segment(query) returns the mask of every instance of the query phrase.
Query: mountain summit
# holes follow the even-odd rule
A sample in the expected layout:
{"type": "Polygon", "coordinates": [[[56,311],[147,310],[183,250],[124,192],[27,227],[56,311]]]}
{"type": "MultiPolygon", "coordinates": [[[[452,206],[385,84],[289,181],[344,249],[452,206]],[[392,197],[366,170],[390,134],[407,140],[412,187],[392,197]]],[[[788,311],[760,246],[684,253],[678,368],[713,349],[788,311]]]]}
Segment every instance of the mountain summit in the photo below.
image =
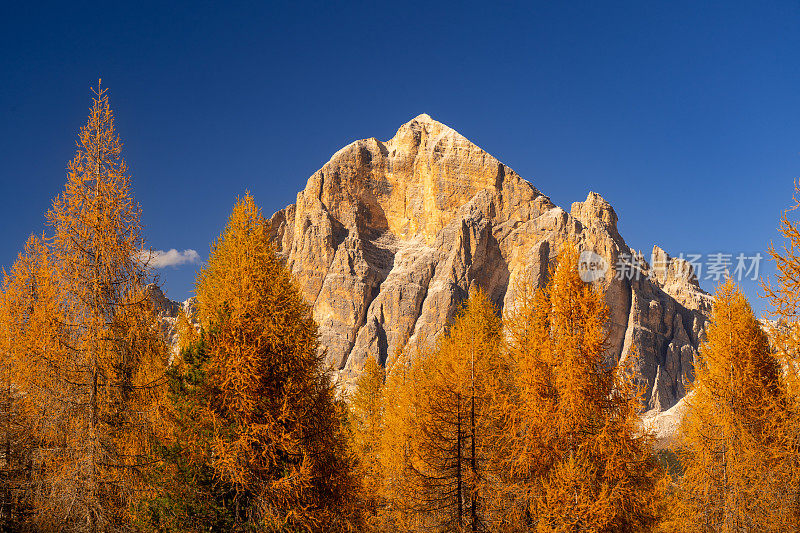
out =
{"type": "Polygon", "coordinates": [[[663,250],[654,246],[652,266],[638,253],[628,247],[617,229],[617,213],[600,195],[591,192],[584,202],[575,202],[567,213],[508,167],[451,128],[423,114],[401,126],[393,138],[385,142],[372,138],[353,142],[335,153],[329,162],[309,178],[305,189],[297,194],[297,202],[275,213],[269,221],[271,237],[313,308],[329,363],[338,370],[345,387],[357,376],[368,356],[389,365],[400,350],[434,342],[473,287],[481,287],[500,308],[514,304],[516,280],[529,275],[542,285],[550,262],[563,242],[569,239],[602,257],[611,267],[630,255],[635,276],[618,276],[612,267],[598,282],[604,285],[611,310],[610,356],[618,361],[632,358],[650,408],[666,410],[686,394],[711,299],[699,287],[687,262],[669,257],[663,250]]]}

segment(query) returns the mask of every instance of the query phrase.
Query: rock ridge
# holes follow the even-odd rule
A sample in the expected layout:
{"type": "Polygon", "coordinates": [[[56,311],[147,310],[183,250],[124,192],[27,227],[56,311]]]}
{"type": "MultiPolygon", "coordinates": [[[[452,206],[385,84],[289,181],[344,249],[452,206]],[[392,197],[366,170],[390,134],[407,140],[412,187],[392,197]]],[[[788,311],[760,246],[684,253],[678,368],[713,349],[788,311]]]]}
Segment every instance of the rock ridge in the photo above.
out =
{"type": "MultiPolygon", "coordinates": [[[[343,389],[352,386],[368,356],[389,367],[402,349],[412,356],[416,348],[432,344],[472,289],[481,286],[500,310],[515,305],[517,283],[526,278],[541,286],[561,246],[569,241],[602,257],[609,268],[596,282],[603,286],[610,309],[609,358],[631,367],[645,392],[646,408],[652,412],[666,411],[685,397],[713,299],[700,288],[690,263],[654,246],[649,260],[628,246],[618,230],[618,215],[610,204],[594,191],[566,212],[510,168],[447,126],[422,113],[399,128],[394,137],[384,142],[372,138],[356,141],[338,150],[324,166],[310,177],[294,203],[275,213],[268,221],[268,233],[311,307],[320,328],[321,343],[343,389]]],[[[165,333],[175,345],[175,321],[180,309],[193,315],[193,298],[181,304],[168,300],[156,285],[149,292],[163,319],[165,333]]]]}
{"type": "Polygon", "coordinates": [[[541,285],[560,246],[569,240],[603,257],[611,267],[601,281],[611,310],[610,356],[631,364],[645,389],[649,409],[666,410],[685,395],[711,303],[711,297],[701,290],[689,264],[654,246],[650,262],[626,244],[617,227],[618,217],[612,206],[594,191],[566,212],[516,172],[444,124],[423,113],[400,127],[394,137],[385,142],[372,138],[358,140],[342,148],[310,178],[294,203],[275,213],[269,221],[269,234],[311,305],[320,330],[322,344],[327,350],[326,358],[345,387],[350,386],[369,356],[388,366],[399,351],[429,344],[441,333],[472,287],[482,287],[500,309],[514,304],[517,281],[529,276],[541,285]],[[627,260],[636,276],[620,276],[618,267],[627,260]]]}

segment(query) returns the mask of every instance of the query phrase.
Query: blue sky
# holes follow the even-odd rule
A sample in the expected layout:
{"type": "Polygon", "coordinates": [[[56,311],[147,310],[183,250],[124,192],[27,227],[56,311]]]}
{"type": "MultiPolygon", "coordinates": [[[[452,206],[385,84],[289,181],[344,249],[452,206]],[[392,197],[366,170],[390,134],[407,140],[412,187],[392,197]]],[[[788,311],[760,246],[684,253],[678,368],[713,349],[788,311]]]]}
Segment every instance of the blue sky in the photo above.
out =
{"type": "MultiPolygon", "coordinates": [[[[790,202],[793,178],[800,175],[800,5],[796,2],[565,2],[487,3],[214,3],[204,2],[5,4],[0,22],[0,184],[0,265],[10,266],[28,235],[42,230],[45,212],[62,187],[78,130],[87,117],[91,85],[99,76],[109,88],[149,243],[154,249],[195,249],[203,260],[224,224],[236,197],[249,189],[268,215],[291,202],[307,180],[339,148],[357,138],[389,139],[401,124],[424,112],[451,126],[500,159],[565,208],[595,190],[613,204],[620,217],[620,230],[629,244],[648,253],[655,242],[671,253],[762,252],[776,235],[778,216],[790,202]]],[[[170,298],[183,299],[191,294],[196,263],[160,270],[170,298]]],[[[755,284],[745,283],[746,293],[755,296],[755,284]]]]}

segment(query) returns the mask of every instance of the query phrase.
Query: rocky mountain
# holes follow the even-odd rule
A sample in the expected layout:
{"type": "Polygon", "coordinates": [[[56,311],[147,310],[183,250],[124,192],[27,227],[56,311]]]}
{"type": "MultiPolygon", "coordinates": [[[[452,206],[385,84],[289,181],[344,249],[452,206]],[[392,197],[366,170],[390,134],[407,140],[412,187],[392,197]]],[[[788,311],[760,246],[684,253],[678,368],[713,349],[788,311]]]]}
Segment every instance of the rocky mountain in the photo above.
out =
{"type": "Polygon", "coordinates": [[[172,356],[177,355],[178,349],[178,335],[176,324],[179,313],[183,311],[186,315],[194,324],[196,328],[200,327],[195,318],[197,313],[196,306],[196,299],[192,297],[183,302],[178,302],[168,299],[159,285],[153,283],[146,286],[148,295],[156,311],[160,317],[160,324],[168,344],[172,349],[172,356]]]}
{"type": "Polygon", "coordinates": [[[335,368],[344,387],[352,383],[369,356],[389,365],[400,349],[431,343],[441,333],[472,287],[483,287],[500,309],[514,305],[517,281],[529,275],[539,286],[545,282],[548,265],[566,240],[576,241],[581,249],[596,253],[608,269],[596,282],[604,286],[611,311],[609,357],[632,364],[645,390],[649,408],[661,411],[672,407],[685,395],[712,298],[701,290],[689,264],[654,246],[650,260],[629,247],[617,230],[617,215],[609,203],[595,192],[565,211],[518,174],[455,131],[423,114],[400,127],[395,136],[384,143],[374,138],[356,141],[342,148],[310,178],[295,203],[275,213],[269,221],[271,237],[296,278],[318,321],[328,363],[335,368]]]}

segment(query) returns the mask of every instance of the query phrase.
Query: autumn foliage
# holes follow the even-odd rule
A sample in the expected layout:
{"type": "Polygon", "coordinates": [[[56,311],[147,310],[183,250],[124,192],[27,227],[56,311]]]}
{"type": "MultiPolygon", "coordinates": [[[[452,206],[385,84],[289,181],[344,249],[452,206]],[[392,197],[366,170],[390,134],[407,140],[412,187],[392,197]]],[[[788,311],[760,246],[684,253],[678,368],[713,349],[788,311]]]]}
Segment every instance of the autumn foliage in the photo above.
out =
{"type": "Polygon", "coordinates": [[[416,388],[410,407],[415,414],[413,430],[413,453],[409,456],[407,481],[413,497],[411,510],[420,514],[420,522],[439,531],[484,531],[491,516],[489,485],[492,465],[490,461],[490,436],[494,431],[490,408],[495,370],[499,367],[502,324],[498,312],[483,292],[477,291],[467,302],[437,346],[431,353],[417,359],[415,372],[416,388]]]}
{"type": "MultiPolygon", "coordinates": [[[[175,443],[189,461],[174,465],[210,475],[215,488],[226,488],[215,496],[223,509],[208,519],[219,520],[227,514],[230,530],[289,531],[348,531],[357,528],[361,516],[356,512],[359,487],[351,468],[351,461],[342,427],[343,407],[322,367],[316,327],[309,309],[267,238],[265,222],[249,194],[237,202],[224,233],[212,247],[209,259],[197,278],[197,294],[202,340],[186,351],[192,359],[178,364],[184,368],[176,377],[171,393],[178,427],[175,443]]],[[[164,490],[176,503],[167,515],[197,508],[179,503],[191,489],[175,470],[176,477],[164,490]]],[[[156,512],[154,521],[162,520],[156,512]]]]}
{"type": "Polygon", "coordinates": [[[771,352],[767,336],[753,314],[748,303],[730,278],[717,290],[711,324],[696,367],[696,377],[689,398],[690,409],[683,423],[682,431],[684,442],[681,457],[685,470],[680,486],[675,529],[683,531],[784,531],[796,524],[796,485],[792,479],[793,455],[786,431],[788,419],[787,400],[777,359],[771,352]]]}
{"type": "Polygon", "coordinates": [[[656,523],[661,474],[652,453],[650,436],[640,429],[637,413],[641,408],[638,392],[625,369],[616,367],[607,342],[608,310],[601,291],[579,279],[577,250],[567,245],[560,255],[545,287],[536,289],[528,283],[521,284],[519,304],[507,313],[508,354],[515,378],[498,404],[498,418],[504,419],[504,429],[498,436],[496,448],[501,462],[502,479],[513,504],[508,512],[514,515],[516,523],[508,525],[521,530],[554,531],[643,531],[656,523]]]}
{"type": "Polygon", "coordinates": [[[348,414],[349,439],[357,462],[358,477],[361,481],[364,498],[364,512],[367,519],[374,524],[378,521],[377,516],[384,502],[382,495],[384,490],[383,483],[382,467],[379,460],[380,448],[383,437],[384,427],[385,392],[385,369],[377,363],[375,358],[370,357],[366,360],[362,371],[357,381],[354,393],[350,396],[348,414]]]}
{"type": "Polygon", "coordinates": [[[149,437],[158,425],[158,404],[166,361],[165,343],[145,287],[152,280],[143,253],[139,208],[130,195],[130,181],[105,90],[97,89],[87,124],[81,129],[76,157],[69,163],[66,189],[54,202],[47,219],[53,235],[29,240],[24,253],[5,277],[2,321],[13,341],[5,348],[16,404],[15,412],[30,424],[27,495],[37,530],[68,530],[105,531],[120,528],[128,521],[128,508],[150,458],[149,437]]]}
{"type": "Polygon", "coordinates": [[[379,459],[383,467],[384,507],[382,530],[417,531],[646,531],[657,523],[663,476],[651,449],[651,437],[638,426],[638,392],[627,374],[617,371],[607,351],[607,308],[600,290],[579,280],[576,250],[566,247],[544,288],[523,284],[517,306],[501,321],[498,311],[481,291],[475,291],[435,347],[409,358],[406,354],[395,358],[384,389],[385,411],[379,459]]]}
{"type": "Polygon", "coordinates": [[[775,322],[759,321],[738,287],[730,279],[720,286],[700,353],[677,448],[656,454],[653,437],[640,421],[643,407],[632,369],[619,365],[608,343],[610,315],[600,283],[584,283],[578,273],[578,247],[566,242],[542,279],[523,279],[510,288],[516,297],[505,310],[475,286],[439,337],[406,342],[387,368],[369,356],[355,382],[339,381],[323,364],[325,354],[311,310],[270,240],[267,222],[249,194],[239,199],[196,279],[196,314],[183,308],[173,322],[158,316],[150,299],[150,259],[107,93],[98,87],[62,192],[47,214],[47,232],[30,237],[12,267],[4,269],[0,294],[0,531],[454,532],[680,532],[791,531],[800,523],[800,295],[800,230],[787,211],[779,224],[785,245],[769,248],[778,274],[763,286],[775,322]],[[668,477],[658,457],[671,457],[675,467],[668,477]],[[178,337],[174,347],[166,345],[166,326],[178,337]]]}

